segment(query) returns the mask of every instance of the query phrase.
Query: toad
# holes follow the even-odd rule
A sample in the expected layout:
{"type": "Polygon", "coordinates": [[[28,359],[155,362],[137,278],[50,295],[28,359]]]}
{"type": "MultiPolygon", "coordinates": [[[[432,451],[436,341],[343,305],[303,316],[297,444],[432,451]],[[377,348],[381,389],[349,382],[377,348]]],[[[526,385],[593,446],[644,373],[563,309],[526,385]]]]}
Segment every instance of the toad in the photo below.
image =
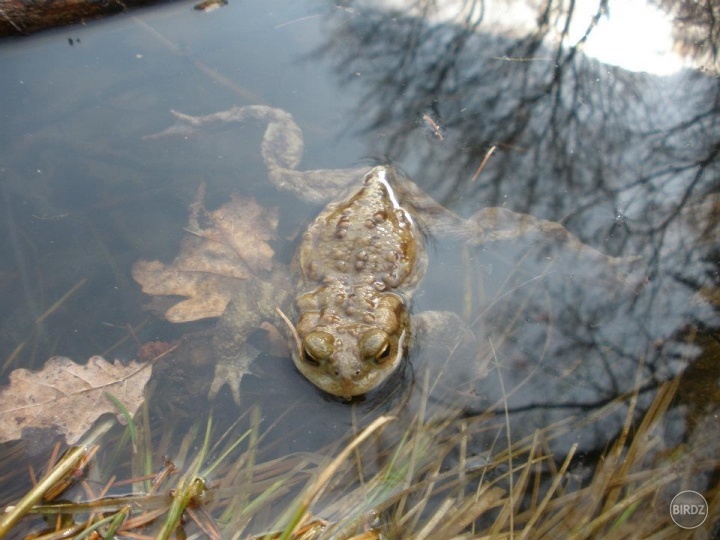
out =
{"type": "MultiPolygon", "coordinates": [[[[241,281],[221,314],[211,342],[217,363],[209,397],[214,397],[224,384],[228,384],[237,403],[240,399],[240,383],[257,351],[248,342],[249,335],[264,321],[270,320],[280,328],[286,328],[280,309],[292,314],[293,331],[288,331],[294,365],[310,381],[324,392],[347,399],[367,393],[381,385],[406,360],[417,329],[423,326],[461,324],[458,315],[446,312],[411,314],[410,303],[426,271],[428,260],[424,236],[460,238],[467,246],[513,238],[535,231],[612,264],[618,261],[586,246],[559,224],[501,208],[484,208],[466,220],[441,206],[391,166],[383,165],[365,169],[298,171],[303,149],[302,131],[287,111],[262,105],[252,105],[198,117],[173,112],[177,123],[150,138],[172,135],[188,135],[208,124],[234,122],[261,121],[267,124],[260,148],[270,181],[279,189],[289,191],[306,201],[328,203],[303,234],[296,251],[291,271],[276,264],[268,279],[241,281]]],[[[142,283],[141,277],[134,271],[135,279],[142,283]]]]}

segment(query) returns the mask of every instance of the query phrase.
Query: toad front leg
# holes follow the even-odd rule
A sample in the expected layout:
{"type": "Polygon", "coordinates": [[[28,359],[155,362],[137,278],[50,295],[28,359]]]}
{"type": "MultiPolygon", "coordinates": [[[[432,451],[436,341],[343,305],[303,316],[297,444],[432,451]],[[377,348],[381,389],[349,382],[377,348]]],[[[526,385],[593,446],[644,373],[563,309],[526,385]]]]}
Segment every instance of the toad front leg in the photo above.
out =
{"type": "Polygon", "coordinates": [[[222,387],[227,384],[230,388],[234,400],[238,405],[240,401],[240,387],[243,376],[250,373],[250,365],[259,351],[248,342],[249,335],[259,326],[263,318],[242,307],[231,302],[226,309],[226,312],[215,327],[212,342],[212,349],[215,356],[215,366],[214,377],[208,395],[208,399],[214,399],[222,387]],[[243,318],[242,324],[238,327],[238,318],[243,318]]]}
{"type": "Polygon", "coordinates": [[[214,377],[208,396],[212,400],[226,383],[229,386],[236,404],[240,404],[240,386],[243,376],[251,372],[250,365],[257,355],[259,351],[247,341],[250,335],[259,328],[262,322],[270,319],[277,327],[279,319],[276,314],[276,308],[286,306],[290,300],[288,275],[281,269],[277,269],[269,282],[248,282],[237,290],[234,300],[230,302],[218,322],[213,332],[212,347],[216,362],[214,377]]]}

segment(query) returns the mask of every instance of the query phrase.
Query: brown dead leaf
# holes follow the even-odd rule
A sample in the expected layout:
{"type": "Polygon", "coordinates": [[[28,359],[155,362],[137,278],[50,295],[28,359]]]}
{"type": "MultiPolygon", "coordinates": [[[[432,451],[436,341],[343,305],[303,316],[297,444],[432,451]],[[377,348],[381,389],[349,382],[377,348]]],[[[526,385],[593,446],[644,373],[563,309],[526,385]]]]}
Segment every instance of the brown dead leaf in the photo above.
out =
{"type": "Polygon", "coordinates": [[[111,363],[99,356],[92,356],[86,365],[80,365],[65,357],[56,356],[49,359],[42,370],[35,372],[24,369],[16,369],[10,375],[10,385],[0,390],[0,443],[20,439],[24,428],[49,429],[65,434],[67,444],[74,444],[92,425],[104,413],[118,413],[117,407],[103,394],[110,393],[126,407],[130,414],[134,414],[143,402],[143,391],[152,371],[152,365],[133,362],[125,365],[118,361],[111,363]]]}
{"type": "Polygon", "coordinates": [[[205,189],[202,185],[191,207],[191,214],[187,230],[189,234],[182,241],[180,253],[171,264],[166,265],[158,261],[139,261],[133,266],[132,275],[142,287],[143,292],[153,295],[175,295],[188,297],[165,312],[165,317],[169,322],[179,323],[220,316],[224,311],[236,287],[235,280],[244,280],[271,270],[274,251],[266,241],[274,238],[278,222],[277,209],[265,209],[253,199],[245,199],[233,194],[232,201],[210,213],[201,205],[205,189]]]}

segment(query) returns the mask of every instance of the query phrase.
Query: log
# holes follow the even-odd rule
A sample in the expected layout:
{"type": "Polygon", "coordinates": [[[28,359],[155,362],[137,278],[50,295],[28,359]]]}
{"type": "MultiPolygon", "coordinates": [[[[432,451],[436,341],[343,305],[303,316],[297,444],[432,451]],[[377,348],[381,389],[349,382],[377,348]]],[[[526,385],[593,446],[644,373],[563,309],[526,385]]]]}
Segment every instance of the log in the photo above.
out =
{"type": "Polygon", "coordinates": [[[0,37],[15,35],[25,35],[45,29],[83,22],[94,19],[123,12],[131,7],[158,3],[158,0],[0,0],[0,37]]]}

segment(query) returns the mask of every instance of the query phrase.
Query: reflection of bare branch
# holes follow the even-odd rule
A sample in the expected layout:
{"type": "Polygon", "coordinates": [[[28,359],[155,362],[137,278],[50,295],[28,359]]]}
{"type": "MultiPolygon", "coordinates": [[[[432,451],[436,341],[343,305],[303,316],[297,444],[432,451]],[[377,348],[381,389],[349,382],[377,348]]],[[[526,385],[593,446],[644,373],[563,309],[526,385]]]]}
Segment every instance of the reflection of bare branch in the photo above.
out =
{"type": "Polygon", "coordinates": [[[600,0],[579,43],[566,44],[569,26],[575,12],[575,2],[547,1],[539,13],[537,30],[525,38],[513,39],[485,32],[480,24],[437,25],[398,13],[365,12],[343,22],[322,52],[339,56],[343,81],[361,81],[367,91],[358,111],[368,130],[382,131],[382,150],[373,152],[396,162],[412,154],[425,176],[448,182],[471,177],[492,147],[499,147],[476,186],[449,185],[437,187],[464,200],[482,199],[488,205],[506,204],[505,195],[513,192],[513,209],[558,220],[570,217],[565,223],[585,241],[601,244],[611,238],[605,249],[631,248],[630,239],[636,237],[635,250],[648,244],[639,236],[666,227],[695,196],[710,190],[711,172],[720,166],[715,121],[719,108],[717,89],[701,77],[678,98],[674,80],[662,87],[648,75],[630,73],[589,60],[577,52],[607,8],[606,0],[600,0]],[[433,145],[418,156],[416,144],[422,117],[428,111],[445,126],[444,145],[433,145]],[[641,199],[656,209],[652,213],[636,212],[629,222],[623,216],[632,203],[641,199]],[[551,55],[543,43],[553,27],[564,29],[551,55]],[[592,217],[604,206],[609,217],[620,216],[622,227],[613,219],[605,219],[600,228],[592,217]],[[669,208],[667,194],[668,187],[685,193],[669,208]]]}
{"type": "MultiPolygon", "coordinates": [[[[455,24],[430,23],[408,14],[365,11],[333,24],[334,31],[321,53],[332,57],[342,82],[359,86],[363,97],[353,127],[379,134],[374,153],[392,161],[412,161],[416,179],[429,189],[449,194],[443,202],[469,214],[481,206],[504,206],[536,217],[560,221],[582,240],[615,255],[641,255],[645,267],[614,292],[601,268],[573,261],[567,276],[542,279],[550,298],[558,304],[550,317],[545,306],[523,291],[515,298],[509,293],[493,305],[491,319],[506,321],[501,303],[515,304],[509,311],[531,314],[530,321],[507,330],[486,319],[487,332],[511,333],[512,351],[504,377],[509,387],[525,384],[509,403],[511,410],[536,410],[551,392],[559,405],[571,408],[595,402],[605,403],[629,391],[636,380],[646,390],[682,370],[698,353],[683,337],[689,327],[716,328],[719,322],[710,309],[695,300],[699,290],[718,290],[717,268],[713,267],[710,244],[700,240],[698,231],[717,230],[718,215],[695,210],[711,193],[720,191],[719,86],[706,75],[687,72],[665,79],[601,64],[582,55],[581,47],[607,8],[607,0],[598,0],[597,8],[584,24],[586,31],[577,43],[569,43],[570,23],[577,13],[575,0],[546,0],[537,14],[537,29],[518,39],[464,18],[455,24]],[[429,129],[423,115],[444,128],[439,142],[435,126],[429,129]],[[542,366],[538,374],[528,378],[526,366],[542,366]],[[470,181],[480,164],[485,166],[477,182],[470,181]],[[557,29],[558,35],[550,49],[548,36],[557,29]],[[555,320],[542,329],[542,320],[555,320]],[[489,148],[497,150],[486,160],[489,148]]],[[[532,276],[540,275],[527,259],[522,269],[532,276]]]]}
{"type": "Polygon", "coordinates": [[[719,60],[720,56],[720,4],[714,0],[653,0],[656,5],[664,9],[673,15],[674,33],[677,48],[681,54],[689,56],[701,63],[707,63],[716,70],[720,68],[719,60]]]}

